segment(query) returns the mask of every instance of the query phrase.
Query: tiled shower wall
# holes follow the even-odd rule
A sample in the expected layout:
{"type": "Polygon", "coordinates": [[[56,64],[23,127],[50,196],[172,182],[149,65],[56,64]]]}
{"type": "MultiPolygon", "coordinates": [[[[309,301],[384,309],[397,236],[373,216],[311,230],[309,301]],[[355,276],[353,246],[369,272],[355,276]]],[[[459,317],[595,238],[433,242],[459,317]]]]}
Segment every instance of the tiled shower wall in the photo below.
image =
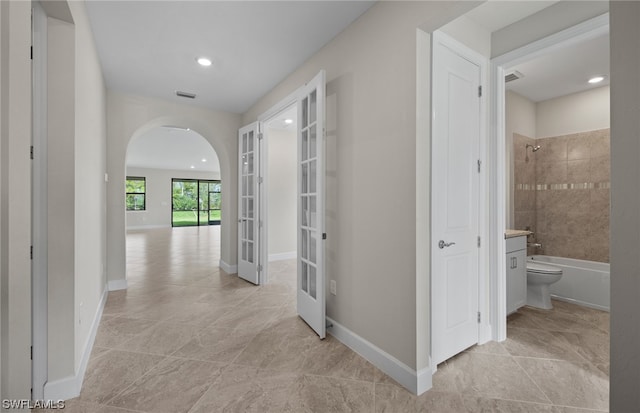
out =
{"type": "Polygon", "coordinates": [[[609,128],[587,132],[534,140],[514,133],[514,179],[515,185],[514,200],[516,229],[523,229],[528,226],[536,233],[530,240],[542,244],[542,249],[528,251],[533,253],[603,262],[609,262],[609,249],[610,139],[609,128]],[[542,146],[535,154],[529,149],[525,151],[526,143],[542,146]]]}

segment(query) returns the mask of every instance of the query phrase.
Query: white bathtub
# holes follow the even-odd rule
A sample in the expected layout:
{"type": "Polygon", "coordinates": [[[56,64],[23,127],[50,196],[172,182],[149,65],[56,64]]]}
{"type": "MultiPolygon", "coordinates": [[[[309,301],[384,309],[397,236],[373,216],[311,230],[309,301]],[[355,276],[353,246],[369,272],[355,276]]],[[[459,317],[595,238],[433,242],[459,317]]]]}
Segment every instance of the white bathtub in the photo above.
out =
{"type": "Polygon", "coordinates": [[[605,311],[609,311],[610,307],[610,265],[605,263],[558,257],[541,255],[527,256],[528,260],[546,263],[559,267],[563,270],[563,276],[559,281],[551,285],[551,293],[553,298],[605,311]]]}

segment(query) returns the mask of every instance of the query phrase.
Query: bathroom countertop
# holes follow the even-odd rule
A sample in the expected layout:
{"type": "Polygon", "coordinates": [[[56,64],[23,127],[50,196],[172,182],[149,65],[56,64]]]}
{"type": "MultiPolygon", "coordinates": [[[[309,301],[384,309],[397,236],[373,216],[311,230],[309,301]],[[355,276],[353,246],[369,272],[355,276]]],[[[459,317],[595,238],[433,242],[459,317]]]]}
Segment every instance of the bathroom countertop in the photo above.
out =
{"type": "Polygon", "coordinates": [[[505,232],[505,239],[517,237],[522,236],[527,236],[533,233],[531,231],[523,230],[519,230],[507,229],[505,232]]]}

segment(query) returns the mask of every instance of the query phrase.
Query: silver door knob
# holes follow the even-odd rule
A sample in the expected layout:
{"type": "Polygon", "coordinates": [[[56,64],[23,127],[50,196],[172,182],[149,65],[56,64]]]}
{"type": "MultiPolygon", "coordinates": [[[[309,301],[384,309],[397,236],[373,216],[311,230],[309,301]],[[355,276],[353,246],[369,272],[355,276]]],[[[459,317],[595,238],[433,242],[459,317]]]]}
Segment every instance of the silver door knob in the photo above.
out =
{"type": "Polygon", "coordinates": [[[446,243],[444,240],[440,240],[438,244],[439,248],[442,249],[450,246],[455,245],[455,242],[446,243]]]}

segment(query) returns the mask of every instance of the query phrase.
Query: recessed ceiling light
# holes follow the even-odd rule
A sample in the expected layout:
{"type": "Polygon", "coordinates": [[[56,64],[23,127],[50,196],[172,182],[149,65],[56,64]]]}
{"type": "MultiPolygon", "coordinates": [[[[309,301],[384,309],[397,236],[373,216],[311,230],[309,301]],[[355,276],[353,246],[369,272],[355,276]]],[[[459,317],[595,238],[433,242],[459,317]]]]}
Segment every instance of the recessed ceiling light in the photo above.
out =
{"type": "Polygon", "coordinates": [[[194,169],[195,167],[196,166],[192,165],[191,164],[190,169],[194,169]]]}
{"type": "Polygon", "coordinates": [[[285,124],[292,124],[293,122],[293,120],[291,119],[285,119],[285,124]]]}
{"type": "Polygon", "coordinates": [[[206,158],[202,158],[201,161],[203,162],[207,162],[207,159],[206,158]]]}
{"type": "Polygon", "coordinates": [[[593,84],[598,83],[604,80],[604,76],[594,76],[588,80],[588,83],[593,84]]]}
{"type": "Polygon", "coordinates": [[[197,62],[202,66],[206,66],[205,67],[211,66],[212,62],[211,60],[205,57],[201,57],[197,58],[197,62]]]}

